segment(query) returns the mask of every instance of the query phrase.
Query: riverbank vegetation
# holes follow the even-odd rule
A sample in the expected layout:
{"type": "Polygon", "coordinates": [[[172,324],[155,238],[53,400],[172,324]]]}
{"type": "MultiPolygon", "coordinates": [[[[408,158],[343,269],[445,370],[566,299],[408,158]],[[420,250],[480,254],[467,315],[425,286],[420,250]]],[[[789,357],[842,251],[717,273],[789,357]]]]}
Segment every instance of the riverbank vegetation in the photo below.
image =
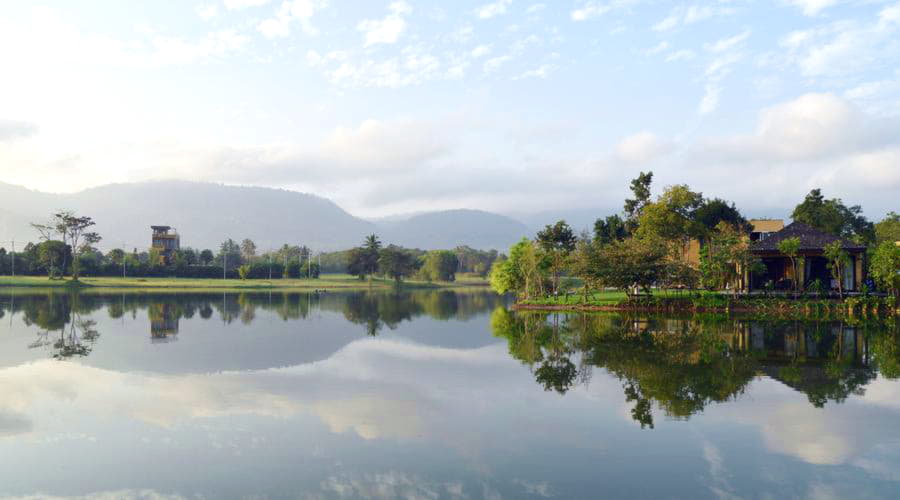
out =
{"type": "MultiPolygon", "coordinates": [[[[793,211],[792,217],[820,231],[869,247],[868,272],[870,279],[846,303],[841,281],[851,261],[839,243],[826,246],[823,257],[838,288],[833,292],[817,279],[804,288],[802,278],[795,271],[790,291],[776,290],[775,283],[767,283],[764,291],[746,294],[746,277],[764,269],[761,259],[751,252],[750,223],[731,202],[716,198],[708,198],[684,185],[667,186],[654,201],[649,194],[653,173],[642,173],[631,182],[632,198],[625,200],[623,213],[596,220],[593,233],[577,234],[562,220],[537,233],[534,239],[523,238],[493,264],[490,275],[491,287],[498,292],[515,294],[519,308],[632,308],[636,307],[698,309],[828,310],[895,312],[900,279],[900,246],[894,244],[900,217],[893,213],[876,225],[865,219],[859,206],[846,207],[840,199],[827,200],[816,188],[793,211]]],[[[789,238],[779,243],[779,251],[791,260],[793,270],[800,269],[800,239],[789,238]]]]}

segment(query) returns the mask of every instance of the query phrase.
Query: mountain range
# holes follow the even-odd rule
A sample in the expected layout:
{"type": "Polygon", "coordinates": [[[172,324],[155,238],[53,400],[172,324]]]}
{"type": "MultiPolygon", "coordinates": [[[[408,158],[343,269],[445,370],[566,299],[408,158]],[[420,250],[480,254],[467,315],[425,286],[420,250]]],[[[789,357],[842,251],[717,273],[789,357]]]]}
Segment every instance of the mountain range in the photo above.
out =
{"type": "Polygon", "coordinates": [[[376,233],[384,243],[426,249],[452,248],[458,245],[505,251],[515,241],[532,233],[529,227],[515,219],[494,213],[465,209],[423,213],[404,217],[388,217],[374,222],[353,216],[328,199],[314,195],[289,190],[182,181],[156,181],[136,183],[112,184],[64,194],[46,193],[0,182],[0,246],[7,246],[14,237],[18,245],[37,240],[37,234],[30,226],[30,222],[46,222],[54,211],[67,210],[92,217],[97,223],[95,229],[104,238],[99,247],[105,249],[119,247],[143,249],[150,245],[150,225],[168,225],[177,229],[183,246],[216,249],[227,237],[238,241],[250,237],[260,250],[274,249],[285,243],[306,245],[316,250],[334,250],[358,246],[366,235],[376,233]]]}

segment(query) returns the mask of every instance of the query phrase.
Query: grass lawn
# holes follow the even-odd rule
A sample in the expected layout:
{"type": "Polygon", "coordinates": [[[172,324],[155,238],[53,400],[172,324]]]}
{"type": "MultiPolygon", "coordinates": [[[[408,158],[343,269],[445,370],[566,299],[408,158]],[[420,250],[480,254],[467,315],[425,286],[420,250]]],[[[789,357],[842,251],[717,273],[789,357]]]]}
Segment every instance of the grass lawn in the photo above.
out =
{"type": "MultiPolygon", "coordinates": [[[[527,305],[544,305],[553,306],[576,305],[614,305],[628,298],[625,292],[614,290],[603,290],[605,291],[594,292],[588,295],[586,301],[582,294],[574,292],[566,296],[561,294],[557,297],[552,297],[535,298],[528,300],[523,300],[519,303],[527,305]]],[[[659,290],[655,289],[651,291],[654,296],[673,297],[679,297],[690,298],[689,292],[679,291],[659,290]]]]}
{"type": "MultiPolygon", "coordinates": [[[[191,289],[267,289],[290,290],[335,289],[364,289],[373,288],[388,289],[394,286],[394,280],[376,278],[371,281],[362,281],[348,274],[323,274],[320,279],[275,279],[271,280],[257,279],[242,280],[238,279],[151,278],[83,277],[76,283],[69,279],[61,280],[51,280],[46,277],[26,276],[0,276],[0,287],[12,287],[121,288],[147,288],[151,289],[164,288],[191,289]]],[[[462,275],[456,282],[446,283],[442,282],[430,283],[419,281],[404,281],[403,286],[407,288],[454,288],[484,286],[488,284],[486,280],[462,275]]]]}

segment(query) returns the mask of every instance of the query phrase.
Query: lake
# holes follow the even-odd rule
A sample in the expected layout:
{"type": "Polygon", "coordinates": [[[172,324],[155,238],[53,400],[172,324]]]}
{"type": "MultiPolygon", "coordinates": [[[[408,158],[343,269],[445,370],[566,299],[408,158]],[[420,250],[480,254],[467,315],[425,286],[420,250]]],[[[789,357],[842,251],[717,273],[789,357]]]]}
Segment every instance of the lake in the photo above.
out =
{"type": "Polygon", "coordinates": [[[448,291],[305,293],[121,293],[0,290],[0,497],[80,496],[118,498],[900,498],[900,332],[895,321],[780,321],[722,316],[659,316],[635,314],[518,314],[508,310],[508,300],[485,291],[448,291]]]}

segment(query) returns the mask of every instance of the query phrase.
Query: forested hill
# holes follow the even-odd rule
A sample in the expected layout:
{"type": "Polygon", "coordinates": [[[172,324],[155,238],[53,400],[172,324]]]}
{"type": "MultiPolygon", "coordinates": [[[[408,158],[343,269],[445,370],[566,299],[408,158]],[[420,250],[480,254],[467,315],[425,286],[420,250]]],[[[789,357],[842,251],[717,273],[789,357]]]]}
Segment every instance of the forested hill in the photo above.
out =
{"type": "Polygon", "coordinates": [[[279,247],[282,243],[303,244],[318,250],[336,250],[359,245],[366,234],[377,233],[384,242],[426,249],[451,248],[461,244],[476,248],[505,250],[510,244],[528,233],[524,225],[513,219],[495,214],[471,210],[455,210],[422,214],[403,220],[375,223],[353,216],[331,201],[314,195],[279,189],[235,186],[182,181],[151,182],[107,185],[71,194],[51,194],[0,183],[0,247],[13,238],[20,242],[38,239],[28,223],[46,221],[51,212],[62,209],[93,217],[97,224],[96,229],[104,239],[100,248],[122,247],[143,249],[149,245],[149,225],[169,225],[178,229],[184,246],[216,249],[224,239],[252,239],[260,250],[279,247]]]}

